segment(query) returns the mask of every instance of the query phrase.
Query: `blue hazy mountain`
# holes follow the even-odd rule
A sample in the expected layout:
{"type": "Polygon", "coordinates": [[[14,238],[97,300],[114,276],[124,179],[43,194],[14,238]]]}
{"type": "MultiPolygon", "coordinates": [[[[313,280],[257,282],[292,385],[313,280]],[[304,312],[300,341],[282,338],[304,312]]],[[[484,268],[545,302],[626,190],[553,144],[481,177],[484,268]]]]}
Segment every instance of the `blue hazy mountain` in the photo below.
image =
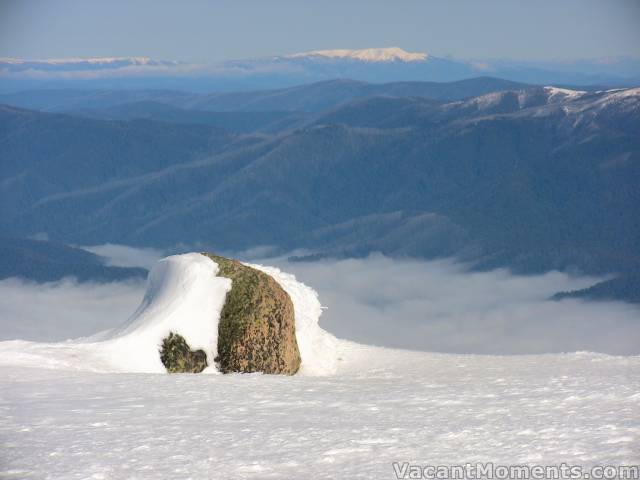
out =
{"type": "Polygon", "coordinates": [[[0,236],[0,280],[11,277],[15,277],[42,282],[53,281],[68,277],[73,277],[80,281],[112,281],[130,279],[144,279],[147,273],[146,269],[138,268],[107,266],[102,257],[81,249],[72,247],[55,242],[31,239],[6,237],[0,236]]]}
{"type": "Polygon", "coordinates": [[[634,303],[640,303],[640,274],[636,273],[625,274],[598,283],[588,288],[580,290],[568,292],[560,292],[554,295],[553,299],[559,300],[567,298],[577,298],[593,300],[622,300],[634,303]]]}
{"type": "Polygon", "coordinates": [[[207,125],[238,133],[264,132],[273,133],[289,129],[304,124],[309,115],[304,112],[290,111],[214,111],[186,109],[164,103],[151,101],[142,101],[115,105],[107,108],[81,109],[68,112],[72,114],[96,119],[125,121],[141,119],[181,124],[207,125]]]}
{"type": "MultiPolygon", "coordinates": [[[[10,105],[21,108],[57,112],[83,113],[100,117],[126,119],[135,115],[145,118],[179,116],[180,112],[169,113],[168,107],[162,107],[158,104],[195,111],[227,112],[231,111],[248,112],[292,112],[320,112],[359,98],[375,96],[410,97],[425,97],[438,100],[457,100],[503,90],[526,88],[525,84],[489,77],[477,78],[446,83],[438,82],[397,82],[377,84],[351,80],[332,80],[281,89],[202,94],[162,90],[39,90],[0,95],[0,104],[10,105]]],[[[190,121],[198,114],[191,112],[190,121]]]]}
{"type": "Polygon", "coordinates": [[[434,81],[447,82],[483,76],[492,76],[531,84],[598,85],[627,86],[637,84],[640,77],[640,62],[633,59],[610,59],[605,63],[598,60],[548,63],[539,63],[511,61],[465,61],[439,57],[423,53],[407,52],[399,48],[372,48],[360,50],[322,50],[264,58],[232,60],[213,65],[195,65],[182,62],[135,57],[42,60],[38,61],[8,58],[0,59],[0,92],[13,92],[29,89],[174,89],[198,92],[248,90],[285,87],[334,79],[349,79],[377,83],[401,81],[434,81]]]}
{"type": "MultiPolygon", "coordinates": [[[[6,235],[25,237],[45,232],[52,240],[77,244],[117,243],[162,247],[192,245],[221,250],[238,250],[268,244],[283,252],[302,247],[323,255],[364,255],[371,251],[430,258],[454,254],[476,262],[478,269],[505,266],[525,272],[576,268],[589,273],[636,272],[640,265],[640,189],[640,90],[582,91],[556,88],[526,87],[451,101],[424,97],[384,95],[326,102],[327,110],[305,112],[303,123],[272,132],[235,132],[202,124],[151,120],[104,120],[6,107],[0,110],[1,172],[1,231],[6,235]]],[[[269,92],[250,93],[251,105],[269,98],[269,92]]],[[[296,91],[291,105],[300,105],[296,91]]],[[[304,106],[324,103],[310,99],[304,106]]]]}

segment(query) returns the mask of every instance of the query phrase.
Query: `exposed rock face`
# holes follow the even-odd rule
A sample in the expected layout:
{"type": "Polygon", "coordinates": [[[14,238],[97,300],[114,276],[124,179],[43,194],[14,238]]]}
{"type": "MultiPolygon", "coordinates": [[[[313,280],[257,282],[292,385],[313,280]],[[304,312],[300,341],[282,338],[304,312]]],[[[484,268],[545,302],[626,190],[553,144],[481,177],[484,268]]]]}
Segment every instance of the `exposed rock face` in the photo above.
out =
{"type": "Polygon", "coordinates": [[[295,333],[295,320],[293,304],[289,296],[271,276],[233,260],[211,254],[204,253],[219,265],[219,275],[232,279],[232,288],[228,294],[220,317],[218,329],[218,357],[215,359],[222,373],[238,372],[258,372],[293,375],[298,371],[301,361],[295,333]]]}
{"type": "Polygon", "coordinates": [[[160,352],[160,358],[169,373],[199,373],[207,367],[206,353],[202,350],[191,350],[184,338],[181,335],[170,332],[169,336],[164,339],[162,345],[160,352]]]}

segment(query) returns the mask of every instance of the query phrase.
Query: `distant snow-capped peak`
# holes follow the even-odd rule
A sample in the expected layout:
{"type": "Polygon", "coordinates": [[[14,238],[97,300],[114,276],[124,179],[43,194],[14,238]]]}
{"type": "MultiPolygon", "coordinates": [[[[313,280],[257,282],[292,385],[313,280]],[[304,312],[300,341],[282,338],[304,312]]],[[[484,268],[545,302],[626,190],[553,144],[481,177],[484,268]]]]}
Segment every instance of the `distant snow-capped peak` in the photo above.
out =
{"type": "Polygon", "coordinates": [[[389,62],[393,61],[414,62],[425,61],[429,56],[425,53],[415,53],[409,52],[397,47],[392,47],[388,48],[376,48],[353,50],[347,49],[325,50],[319,50],[289,55],[285,58],[308,58],[319,57],[345,59],[349,59],[370,62],[389,62]]]}
{"type": "Polygon", "coordinates": [[[0,68],[16,69],[20,70],[28,68],[48,68],[59,67],[67,69],[79,69],[118,68],[135,66],[138,67],[171,66],[183,64],[181,62],[156,60],[146,57],[89,57],[85,58],[77,57],[45,59],[32,60],[7,57],[0,57],[0,68]]]}
{"type": "Polygon", "coordinates": [[[0,62],[5,63],[19,64],[32,63],[55,64],[75,64],[79,63],[100,64],[104,64],[125,62],[133,64],[140,64],[142,65],[152,63],[154,62],[148,57],[93,57],[85,58],[79,57],[59,58],[36,60],[30,60],[4,57],[0,58],[0,62]]]}

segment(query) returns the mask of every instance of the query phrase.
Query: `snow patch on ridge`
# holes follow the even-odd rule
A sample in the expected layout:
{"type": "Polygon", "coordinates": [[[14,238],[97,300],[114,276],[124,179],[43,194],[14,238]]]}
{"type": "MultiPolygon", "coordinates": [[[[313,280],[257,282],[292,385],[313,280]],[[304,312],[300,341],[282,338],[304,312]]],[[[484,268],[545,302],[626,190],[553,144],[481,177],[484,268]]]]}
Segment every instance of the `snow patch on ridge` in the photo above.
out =
{"type": "Polygon", "coordinates": [[[583,91],[560,88],[551,86],[547,86],[543,88],[547,94],[549,100],[554,100],[558,99],[563,100],[570,100],[578,98],[582,96],[588,92],[583,91]]]}
{"type": "Polygon", "coordinates": [[[593,100],[584,102],[575,102],[575,104],[564,106],[563,109],[566,113],[575,114],[591,111],[599,111],[614,106],[619,112],[640,110],[640,87],[609,90],[602,92],[595,92],[599,95],[593,100]]]}
{"type": "Polygon", "coordinates": [[[621,89],[617,89],[608,91],[609,94],[607,98],[610,99],[620,99],[640,96],[640,87],[633,87],[635,88],[621,89]]]}

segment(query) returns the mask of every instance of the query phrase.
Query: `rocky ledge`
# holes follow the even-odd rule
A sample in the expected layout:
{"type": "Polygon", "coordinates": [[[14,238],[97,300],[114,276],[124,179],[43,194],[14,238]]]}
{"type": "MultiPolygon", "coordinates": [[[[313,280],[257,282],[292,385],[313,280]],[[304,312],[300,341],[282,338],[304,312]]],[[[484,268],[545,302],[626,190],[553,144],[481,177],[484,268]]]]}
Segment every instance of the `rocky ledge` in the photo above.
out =
{"type": "MultiPolygon", "coordinates": [[[[240,372],[244,373],[257,372],[293,375],[298,371],[301,361],[295,333],[295,317],[293,304],[287,292],[268,274],[234,260],[208,253],[202,253],[219,265],[218,275],[232,280],[232,286],[227,295],[219,320],[216,365],[222,373],[240,372]]],[[[160,354],[164,365],[169,373],[184,372],[198,372],[206,367],[206,355],[201,351],[192,351],[182,337],[173,333],[164,339],[160,354]]]]}

